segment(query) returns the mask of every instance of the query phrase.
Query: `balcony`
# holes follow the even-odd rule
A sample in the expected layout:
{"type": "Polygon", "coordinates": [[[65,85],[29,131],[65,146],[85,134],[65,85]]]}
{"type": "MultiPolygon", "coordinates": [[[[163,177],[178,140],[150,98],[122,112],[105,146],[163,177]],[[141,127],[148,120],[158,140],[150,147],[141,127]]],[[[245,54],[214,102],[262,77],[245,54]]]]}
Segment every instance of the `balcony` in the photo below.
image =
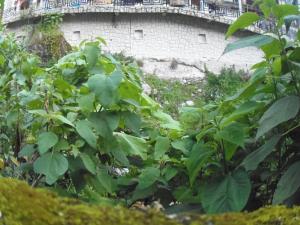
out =
{"type": "MultiPolygon", "coordinates": [[[[167,13],[180,14],[199,17],[224,23],[231,24],[240,14],[238,4],[229,0],[225,1],[221,0],[214,2],[203,0],[43,0],[34,0],[29,4],[29,0],[17,0],[15,3],[9,6],[9,0],[5,5],[3,13],[3,23],[5,24],[28,18],[38,17],[50,13],[85,13],[92,12],[115,13],[115,14],[122,13],[167,13]]],[[[242,11],[248,11],[249,7],[245,4],[242,11]]]]}

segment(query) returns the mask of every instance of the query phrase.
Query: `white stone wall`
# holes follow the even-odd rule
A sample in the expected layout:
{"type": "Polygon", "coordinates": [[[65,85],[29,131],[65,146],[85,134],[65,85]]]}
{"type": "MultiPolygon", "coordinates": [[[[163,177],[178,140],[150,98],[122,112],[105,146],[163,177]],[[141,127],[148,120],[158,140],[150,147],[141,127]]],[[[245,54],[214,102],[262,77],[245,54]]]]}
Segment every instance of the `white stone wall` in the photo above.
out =
{"type": "MultiPolygon", "coordinates": [[[[262,55],[257,49],[251,48],[247,48],[226,54],[222,57],[222,53],[227,43],[247,35],[254,35],[249,32],[240,33],[228,41],[224,39],[224,35],[227,29],[228,25],[190,16],[171,14],[164,15],[160,13],[124,14],[115,15],[111,13],[84,13],[86,14],[66,15],[60,29],[64,32],[66,38],[72,45],[76,45],[85,39],[89,40],[99,36],[105,39],[108,45],[106,49],[112,52],[124,52],[124,54],[135,57],[139,59],[149,59],[154,58],[157,66],[157,60],[171,61],[175,59],[201,69],[206,65],[210,70],[217,71],[224,66],[228,66],[235,65],[238,69],[242,68],[247,69],[252,65],[260,61],[262,55]]],[[[20,26],[16,24],[15,26],[9,26],[12,30],[17,29],[20,33],[20,26]]],[[[152,67],[147,64],[148,72],[152,72],[152,67]]]]}
{"type": "Polygon", "coordinates": [[[113,16],[113,14],[92,14],[84,14],[73,16],[66,16],[62,28],[66,38],[71,44],[76,45],[82,40],[87,39],[91,39],[98,36],[102,37],[108,42],[108,49],[112,52],[119,52],[123,51],[126,55],[130,55],[139,58],[171,59],[174,58],[188,63],[197,64],[205,63],[210,67],[214,67],[218,68],[224,65],[235,65],[239,68],[246,68],[258,62],[261,58],[261,54],[256,48],[247,48],[230,53],[222,56],[223,50],[230,41],[237,40],[240,36],[252,35],[249,31],[234,37],[229,41],[225,40],[224,35],[227,29],[227,25],[189,16],[177,15],[147,14],[121,14],[117,16],[113,16]],[[135,33],[142,30],[143,36],[141,39],[137,38],[135,33]],[[75,39],[74,32],[80,32],[80,40],[75,39]],[[203,40],[205,35],[206,41],[203,40]]]}

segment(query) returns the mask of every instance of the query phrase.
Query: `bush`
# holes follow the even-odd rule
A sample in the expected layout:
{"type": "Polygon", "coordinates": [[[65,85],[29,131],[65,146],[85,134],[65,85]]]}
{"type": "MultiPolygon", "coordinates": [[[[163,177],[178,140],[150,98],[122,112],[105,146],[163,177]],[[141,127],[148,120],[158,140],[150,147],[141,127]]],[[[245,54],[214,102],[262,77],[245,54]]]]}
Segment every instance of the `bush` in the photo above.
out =
{"type": "Polygon", "coordinates": [[[201,96],[205,102],[216,101],[222,100],[223,99],[227,96],[233,95],[234,93],[244,85],[249,78],[248,74],[241,70],[240,71],[236,71],[234,67],[230,68],[223,68],[218,75],[207,70],[206,70],[204,79],[203,84],[201,87],[202,91],[201,92],[201,96]]]}

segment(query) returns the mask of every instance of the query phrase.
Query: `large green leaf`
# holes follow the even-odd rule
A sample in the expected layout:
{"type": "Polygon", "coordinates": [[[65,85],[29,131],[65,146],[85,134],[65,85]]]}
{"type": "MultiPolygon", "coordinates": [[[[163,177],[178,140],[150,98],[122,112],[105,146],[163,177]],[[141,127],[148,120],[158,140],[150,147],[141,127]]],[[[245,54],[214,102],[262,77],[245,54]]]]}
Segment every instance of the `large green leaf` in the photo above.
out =
{"type": "Polygon", "coordinates": [[[44,132],[40,134],[38,138],[38,151],[42,154],[46,152],[57,143],[59,139],[58,139],[57,135],[52,132],[44,132]]]}
{"type": "Polygon", "coordinates": [[[106,111],[100,111],[102,112],[92,113],[91,113],[88,119],[91,123],[92,125],[95,129],[98,134],[105,138],[111,138],[113,134],[113,131],[118,127],[120,118],[118,113],[114,112],[106,111]]]}
{"type": "Polygon", "coordinates": [[[176,176],[179,171],[175,168],[170,166],[165,167],[163,168],[161,173],[165,179],[166,181],[170,181],[172,178],[176,176]]]}
{"type": "Polygon", "coordinates": [[[274,136],[270,139],[263,145],[259,148],[248,155],[243,161],[241,165],[248,171],[255,170],[260,163],[273,151],[281,136],[279,135],[275,135],[277,136],[274,136]]]}
{"type": "Polygon", "coordinates": [[[90,94],[80,96],[77,101],[81,110],[89,112],[94,110],[94,106],[95,94],[93,93],[88,93],[90,94]]]}
{"type": "Polygon", "coordinates": [[[292,53],[289,55],[289,60],[297,62],[300,62],[300,47],[295,47],[297,48],[293,49],[292,53]]]}
{"type": "Polygon", "coordinates": [[[194,182],[199,173],[200,170],[206,165],[207,161],[209,158],[213,153],[212,149],[211,149],[202,143],[198,143],[194,145],[186,162],[186,166],[188,171],[190,183],[192,186],[194,182]]]}
{"type": "Polygon", "coordinates": [[[91,127],[92,127],[89,121],[85,120],[81,120],[76,123],[76,130],[81,137],[92,147],[96,149],[97,143],[97,138],[93,131],[91,127]]]}
{"type": "Polygon", "coordinates": [[[251,25],[255,22],[259,20],[259,16],[256,13],[252,12],[247,12],[243,14],[238,18],[238,19],[234,21],[234,23],[230,25],[226,34],[226,38],[230,37],[233,33],[234,34],[237,30],[245,28],[251,25]]]}
{"type": "Polygon", "coordinates": [[[245,206],[248,200],[251,190],[251,184],[248,175],[245,171],[240,169],[229,174],[221,179],[217,179],[212,181],[208,183],[203,187],[202,194],[202,204],[204,208],[207,213],[221,213],[231,211],[238,211],[242,210],[245,206]]]}
{"type": "Polygon", "coordinates": [[[85,45],[84,48],[83,52],[86,58],[87,63],[89,67],[93,67],[97,62],[99,57],[100,51],[100,49],[98,45],[94,43],[89,43],[85,45]]]}
{"type": "Polygon", "coordinates": [[[277,185],[277,187],[275,191],[273,200],[273,204],[278,204],[282,203],[287,199],[290,197],[299,189],[300,185],[300,178],[299,174],[300,168],[300,161],[297,161],[288,168],[288,169],[283,175],[280,179],[277,185]]]}
{"type": "Polygon", "coordinates": [[[121,83],[121,84],[118,90],[120,97],[123,101],[131,102],[135,105],[140,105],[141,99],[141,88],[138,86],[133,82],[128,79],[121,83]]]}
{"type": "Polygon", "coordinates": [[[267,72],[267,69],[263,68],[259,69],[257,69],[252,76],[250,81],[249,82],[245,87],[241,89],[235,94],[234,95],[227,98],[226,98],[225,102],[236,101],[242,99],[247,99],[253,97],[258,85],[263,81],[267,72]]]}
{"type": "Polygon", "coordinates": [[[234,42],[227,45],[223,53],[224,54],[229,52],[235,50],[247,47],[256,47],[258,48],[262,46],[272,42],[274,39],[273,37],[265,35],[252,35],[254,36],[247,37],[234,42]]]}
{"type": "Polygon", "coordinates": [[[70,120],[63,116],[62,115],[50,114],[49,117],[55,120],[58,120],[65,124],[67,124],[73,127],[75,127],[74,125],[70,120]]]}
{"type": "Polygon", "coordinates": [[[179,139],[172,142],[171,144],[173,148],[178,150],[182,152],[184,155],[188,155],[193,146],[194,142],[192,139],[188,138],[182,138],[184,139],[179,139]]]}
{"type": "Polygon", "coordinates": [[[272,71],[274,75],[275,76],[279,76],[281,74],[282,68],[282,61],[281,57],[274,57],[274,59],[272,63],[272,71]]]}
{"type": "Polygon", "coordinates": [[[68,161],[62,154],[55,152],[48,152],[37,159],[34,163],[34,171],[37,173],[42,174],[46,176],[46,183],[50,185],[57,181],[57,179],[67,171],[68,167],[68,161]]]}
{"type": "Polygon", "coordinates": [[[261,108],[264,104],[260,102],[254,101],[248,101],[242,104],[228,116],[223,119],[221,125],[224,126],[246,115],[248,115],[252,112],[258,109],[259,108],[261,108]]]}
{"type": "Polygon", "coordinates": [[[234,144],[242,147],[244,146],[245,136],[245,125],[242,124],[237,122],[234,122],[226,126],[220,131],[216,134],[216,136],[218,139],[222,139],[234,144]]]}
{"type": "MultiPolygon", "coordinates": [[[[264,53],[264,57],[265,57],[270,60],[272,58],[275,56],[281,55],[280,54],[281,50],[282,52],[281,44],[282,44],[279,40],[275,39],[272,42],[261,47],[261,49],[262,49],[264,53]]],[[[264,63],[266,62],[264,61],[263,61],[264,63]]]]}
{"type": "Polygon", "coordinates": [[[108,172],[102,169],[97,172],[97,179],[104,188],[106,192],[111,193],[111,195],[114,191],[116,187],[116,183],[114,179],[107,173],[108,172]]]}
{"type": "Polygon", "coordinates": [[[282,5],[277,5],[273,7],[273,12],[277,19],[282,19],[286,16],[292,15],[296,15],[299,14],[299,10],[298,6],[289,4],[280,4],[282,5]]]}
{"type": "Polygon", "coordinates": [[[142,159],[146,159],[147,155],[148,145],[146,141],[142,138],[140,138],[123,133],[115,132],[115,135],[120,147],[120,149],[129,155],[135,155],[140,156],[142,159]]]}
{"type": "Polygon", "coordinates": [[[157,181],[160,176],[160,170],[158,168],[152,167],[148,167],[144,169],[143,169],[140,175],[139,176],[138,180],[138,184],[136,188],[137,189],[139,190],[148,188],[157,181]]]}
{"type": "Polygon", "coordinates": [[[238,149],[239,146],[230,142],[229,142],[225,140],[224,139],[223,144],[225,152],[225,158],[227,161],[231,160],[235,153],[238,149]]]}
{"type": "Polygon", "coordinates": [[[32,156],[32,155],[36,150],[35,146],[32,144],[28,144],[24,146],[19,153],[18,156],[21,157],[28,156],[26,157],[32,156]]]}
{"type": "Polygon", "coordinates": [[[280,124],[293,118],[298,114],[300,107],[300,98],[297,96],[288,96],[280,99],[273,103],[264,114],[260,120],[259,122],[259,126],[256,137],[257,139],[273,128],[280,124]]]}
{"type": "Polygon", "coordinates": [[[259,5],[259,7],[264,14],[264,15],[267,19],[270,15],[273,7],[277,4],[276,1],[277,0],[265,0],[258,2],[257,0],[257,3],[261,3],[259,5]]]}
{"type": "Polygon", "coordinates": [[[95,93],[96,97],[102,106],[107,107],[112,104],[116,102],[118,97],[118,88],[122,80],[123,76],[122,72],[118,71],[115,71],[115,72],[108,76],[109,75],[99,74],[95,75],[89,78],[88,83],[88,85],[91,90],[91,91],[95,93]]]}
{"type": "Polygon", "coordinates": [[[167,114],[160,110],[156,110],[152,115],[156,118],[160,120],[161,121],[160,126],[163,128],[176,130],[181,131],[180,123],[172,118],[169,114],[167,114]]]}
{"type": "Polygon", "coordinates": [[[94,162],[89,155],[85,153],[81,153],[80,156],[81,159],[85,167],[90,173],[95,174],[96,174],[96,166],[94,162]]]}
{"type": "Polygon", "coordinates": [[[170,142],[169,138],[160,136],[158,137],[157,137],[154,150],[154,159],[158,160],[167,152],[170,147],[170,142]]]}
{"type": "Polygon", "coordinates": [[[131,130],[136,133],[139,133],[141,125],[141,118],[138,114],[131,112],[127,111],[129,112],[125,112],[122,114],[124,118],[125,122],[125,126],[131,130]]]}

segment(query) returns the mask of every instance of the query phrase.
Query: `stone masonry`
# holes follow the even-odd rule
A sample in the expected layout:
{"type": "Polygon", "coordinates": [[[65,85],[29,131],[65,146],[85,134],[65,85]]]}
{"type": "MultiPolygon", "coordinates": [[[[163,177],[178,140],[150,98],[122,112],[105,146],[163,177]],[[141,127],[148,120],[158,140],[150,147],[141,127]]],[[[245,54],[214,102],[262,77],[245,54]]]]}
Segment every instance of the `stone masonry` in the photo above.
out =
{"type": "MultiPolygon", "coordinates": [[[[225,40],[225,33],[231,20],[225,18],[221,19],[215,19],[205,16],[197,16],[186,13],[173,12],[167,13],[160,10],[153,12],[153,6],[149,12],[143,8],[137,13],[133,12],[121,12],[120,8],[117,12],[81,12],[79,8],[76,13],[66,13],[61,28],[67,41],[73,45],[77,45],[83,40],[91,40],[97,37],[101,37],[105,39],[107,43],[105,49],[114,53],[123,52],[126,56],[131,56],[144,61],[144,71],[167,77],[187,77],[202,76],[205,67],[217,73],[223,66],[234,66],[239,69],[248,69],[254,64],[260,61],[262,55],[257,49],[251,48],[247,48],[232,52],[222,56],[222,53],[227,44],[242,37],[253,35],[252,31],[244,31],[239,33],[229,40],[225,40]],[[179,64],[177,69],[170,69],[170,63],[175,60],[179,64]]],[[[32,24],[34,20],[22,20],[14,19],[14,22],[7,22],[8,30],[15,32],[17,36],[26,35],[25,29],[26,25],[32,24]]]]}

